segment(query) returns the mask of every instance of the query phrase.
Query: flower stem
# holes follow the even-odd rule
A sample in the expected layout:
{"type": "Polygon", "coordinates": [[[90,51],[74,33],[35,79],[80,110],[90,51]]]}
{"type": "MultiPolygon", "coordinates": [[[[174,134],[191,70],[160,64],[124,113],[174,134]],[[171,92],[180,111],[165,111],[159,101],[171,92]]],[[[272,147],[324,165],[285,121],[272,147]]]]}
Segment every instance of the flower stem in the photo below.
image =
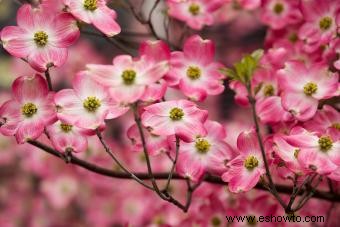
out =
{"type": "Polygon", "coordinates": [[[269,165],[267,159],[264,147],[259,125],[255,107],[256,101],[252,94],[251,90],[251,86],[249,82],[247,85],[248,97],[249,102],[251,106],[252,112],[253,121],[254,121],[257,138],[260,148],[265,167],[267,179],[268,178],[270,191],[278,201],[284,209],[286,209],[286,205],[278,193],[274,183],[269,169],[269,165]]]}

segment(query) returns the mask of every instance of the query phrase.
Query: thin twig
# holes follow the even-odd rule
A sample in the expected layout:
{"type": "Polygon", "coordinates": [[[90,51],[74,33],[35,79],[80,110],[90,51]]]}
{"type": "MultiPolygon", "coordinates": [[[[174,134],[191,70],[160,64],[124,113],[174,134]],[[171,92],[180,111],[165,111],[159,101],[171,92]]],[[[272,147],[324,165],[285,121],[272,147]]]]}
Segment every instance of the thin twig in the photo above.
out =
{"type": "Polygon", "coordinates": [[[131,55],[135,55],[136,53],[128,48],[113,37],[113,38],[108,37],[104,34],[88,31],[82,30],[81,32],[84,34],[99,37],[104,38],[108,43],[112,44],[116,47],[123,52],[131,55]]]}
{"type": "Polygon", "coordinates": [[[316,189],[322,180],[322,176],[319,176],[318,180],[314,187],[312,187],[308,195],[300,200],[296,208],[292,210],[294,211],[292,212],[295,212],[299,210],[308,202],[311,197],[313,197],[314,193],[315,193],[316,189]]]}
{"type": "Polygon", "coordinates": [[[288,208],[278,193],[274,183],[269,169],[269,165],[267,159],[264,147],[259,125],[256,113],[256,111],[255,107],[256,101],[252,94],[251,89],[251,85],[249,84],[251,83],[247,84],[248,98],[249,102],[251,105],[253,120],[255,124],[255,127],[257,138],[260,148],[266,171],[266,175],[268,179],[271,192],[281,205],[284,209],[288,208]]]}
{"type": "Polygon", "coordinates": [[[45,72],[45,75],[48,85],[49,90],[52,91],[53,91],[52,81],[51,78],[49,70],[49,66],[45,72]]]}
{"type": "Polygon", "coordinates": [[[142,143],[144,153],[147,165],[148,173],[150,177],[153,187],[155,191],[161,198],[165,200],[169,198],[161,192],[154,177],[151,165],[150,159],[148,153],[147,146],[144,133],[143,128],[140,117],[138,113],[138,103],[135,103],[132,107],[134,115],[134,118],[138,128],[142,143]]]}
{"type": "Polygon", "coordinates": [[[165,187],[163,191],[168,191],[172,177],[177,163],[179,151],[180,144],[180,140],[177,135],[176,138],[176,149],[175,158],[173,160],[172,167],[170,171],[168,179],[165,187]]]}
{"type": "Polygon", "coordinates": [[[103,146],[105,150],[109,155],[115,162],[119,167],[127,173],[130,174],[131,178],[135,180],[142,185],[147,188],[151,190],[155,190],[153,188],[146,184],[140,179],[127,169],[125,168],[123,164],[121,164],[119,160],[115,157],[111,150],[107,145],[104,140],[99,130],[96,130],[97,137],[98,137],[103,146]]]}
{"type": "MultiPolygon", "coordinates": [[[[84,160],[80,159],[75,156],[70,156],[70,163],[78,166],[100,175],[113,178],[131,180],[131,175],[127,173],[104,168],[88,162],[84,160]]],[[[314,197],[320,199],[327,201],[333,202],[340,203],[340,194],[332,194],[328,192],[324,191],[315,190],[314,197]]],[[[35,147],[36,147],[62,160],[63,158],[59,156],[60,152],[38,141],[33,140],[29,140],[28,143],[35,147]]],[[[227,186],[227,183],[223,182],[221,178],[217,176],[211,175],[206,175],[202,181],[209,183],[227,186]]],[[[276,184],[278,192],[286,194],[291,194],[292,188],[288,186],[284,185],[276,184]]],[[[159,172],[154,174],[155,179],[160,180],[168,180],[169,173],[159,172]]],[[[150,180],[148,173],[132,173],[137,177],[142,180],[150,180]]],[[[172,179],[175,180],[185,180],[187,179],[174,172],[172,179]]],[[[267,190],[260,182],[254,187],[259,190],[267,190]]]]}

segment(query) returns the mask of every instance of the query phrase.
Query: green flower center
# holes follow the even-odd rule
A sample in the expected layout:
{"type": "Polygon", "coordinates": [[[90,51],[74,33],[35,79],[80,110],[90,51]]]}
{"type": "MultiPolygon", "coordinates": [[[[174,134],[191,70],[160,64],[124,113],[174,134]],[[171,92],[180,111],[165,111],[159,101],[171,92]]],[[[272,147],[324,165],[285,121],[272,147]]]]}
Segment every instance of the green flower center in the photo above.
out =
{"type": "Polygon", "coordinates": [[[300,149],[295,149],[294,152],[294,156],[297,160],[298,156],[298,155],[300,151],[300,149]]]}
{"type": "Polygon", "coordinates": [[[244,164],[244,165],[248,170],[252,170],[258,166],[259,162],[257,158],[253,156],[249,156],[245,159],[244,164]]]}
{"type": "Polygon", "coordinates": [[[95,112],[101,105],[101,103],[99,99],[95,97],[91,96],[89,97],[87,97],[83,103],[83,107],[89,112],[95,112]]]}
{"type": "Polygon", "coordinates": [[[200,12],[200,6],[198,4],[192,3],[189,7],[189,9],[188,9],[190,13],[194,16],[198,15],[200,12]]]}
{"type": "Polygon", "coordinates": [[[290,42],[295,43],[298,39],[298,37],[296,33],[292,33],[289,37],[290,38],[288,38],[290,42]]]}
{"type": "Polygon", "coordinates": [[[318,86],[314,83],[310,82],[306,84],[305,84],[303,88],[304,89],[304,93],[308,96],[310,96],[316,93],[318,88],[318,86]]]}
{"type": "Polygon", "coordinates": [[[273,96],[274,94],[275,89],[274,88],[271,84],[266,85],[263,89],[263,93],[266,97],[273,96]]]}
{"type": "Polygon", "coordinates": [[[284,8],[283,4],[279,3],[276,3],[273,8],[274,12],[279,15],[280,14],[283,12],[284,8]]]}
{"type": "Polygon", "coordinates": [[[127,70],[123,71],[123,72],[121,76],[125,85],[130,85],[134,83],[136,76],[136,72],[133,70],[127,70]]]}
{"type": "Polygon", "coordinates": [[[221,225],[222,223],[221,219],[218,217],[214,216],[211,220],[211,222],[212,226],[216,227],[221,225]]]}
{"type": "Polygon", "coordinates": [[[331,137],[327,136],[321,136],[318,141],[319,145],[321,151],[326,152],[331,149],[333,145],[333,141],[332,141],[331,137]]]}
{"type": "Polygon", "coordinates": [[[95,11],[97,8],[97,0],[84,0],[84,1],[83,5],[85,9],[91,11],[95,11]]]}
{"type": "Polygon", "coordinates": [[[331,127],[336,129],[339,130],[340,130],[340,123],[333,123],[331,127]]]}
{"type": "Polygon", "coordinates": [[[200,154],[205,154],[210,150],[211,144],[206,140],[202,138],[198,138],[196,141],[195,145],[196,151],[200,154]]]}
{"type": "Polygon", "coordinates": [[[21,109],[22,113],[24,116],[29,118],[36,114],[38,110],[35,104],[31,103],[27,103],[23,105],[21,109]]]}
{"type": "Polygon", "coordinates": [[[48,39],[48,35],[43,31],[38,31],[40,32],[36,32],[34,35],[34,40],[37,46],[39,47],[43,47],[47,45],[48,39]]]}
{"type": "Polygon", "coordinates": [[[201,74],[201,69],[199,67],[195,66],[189,66],[189,67],[186,72],[187,75],[190,79],[195,80],[200,78],[201,74]]]}
{"type": "Polygon", "coordinates": [[[171,109],[169,114],[171,115],[169,116],[171,120],[176,121],[181,120],[183,118],[184,114],[183,110],[179,108],[176,107],[171,109]]]}
{"type": "Polygon", "coordinates": [[[319,26],[321,30],[325,31],[329,29],[331,27],[332,23],[332,18],[327,16],[323,18],[322,18],[319,23],[319,26]]]}
{"type": "Polygon", "coordinates": [[[71,132],[73,127],[73,126],[68,124],[62,123],[60,125],[61,130],[66,133],[71,132]]]}

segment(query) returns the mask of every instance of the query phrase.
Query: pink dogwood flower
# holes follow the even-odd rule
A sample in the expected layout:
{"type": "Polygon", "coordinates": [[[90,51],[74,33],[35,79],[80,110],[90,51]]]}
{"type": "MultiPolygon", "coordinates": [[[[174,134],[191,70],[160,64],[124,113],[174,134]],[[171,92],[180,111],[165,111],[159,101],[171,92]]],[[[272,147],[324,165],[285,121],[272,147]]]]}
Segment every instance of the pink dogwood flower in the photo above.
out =
{"type": "Polygon", "coordinates": [[[78,19],[88,24],[92,24],[100,31],[106,35],[110,37],[114,36],[121,32],[121,29],[119,25],[116,21],[117,16],[115,11],[111,9],[106,5],[108,1],[104,0],[64,0],[65,5],[68,7],[67,10],[78,19]]]}
{"type": "Polygon", "coordinates": [[[206,135],[206,130],[203,125],[207,118],[208,114],[207,110],[202,110],[198,108],[194,103],[186,100],[175,100],[173,101],[169,101],[153,104],[144,108],[144,111],[141,116],[143,125],[151,130],[149,131],[156,135],[162,135],[164,136],[175,135],[179,136],[182,140],[186,141],[190,141],[197,136],[202,136],[206,135]]]}
{"type": "Polygon", "coordinates": [[[60,152],[82,152],[86,150],[88,145],[87,138],[85,134],[84,130],[75,126],[59,121],[58,121],[52,125],[46,127],[46,130],[55,149],[59,151],[60,152]]]}
{"type": "Polygon", "coordinates": [[[85,129],[96,129],[104,125],[104,120],[116,118],[128,111],[128,108],[119,105],[111,99],[106,88],[94,81],[86,71],[82,71],[75,76],[73,82],[73,89],[63,89],[56,94],[54,100],[57,106],[57,117],[64,122],[85,129]]]}
{"type": "Polygon", "coordinates": [[[46,71],[49,67],[54,66],[58,67],[64,64],[67,58],[67,48],[75,42],[78,38],[80,33],[76,22],[72,16],[68,13],[54,14],[50,14],[49,11],[40,9],[33,9],[31,5],[25,4],[18,10],[17,17],[17,22],[18,26],[8,26],[2,29],[1,34],[1,40],[4,48],[12,55],[16,57],[25,59],[34,69],[41,72],[46,71]]]}
{"type": "Polygon", "coordinates": [[[46,126],[52,123],[56,120],[56,114],[55,107],[53,103],[53,93],[48,91],[47,83],[43,77],[37,74],[32,76],[23,76],[16,79],[12,86],[13,98],[2,105],[0,109],[0,115],[1,123],[0,132],[6,136],[15,136],[18,143],[24,143],[30,140],[36,139],[43,133],[45,126],[46,126]]]}
{"type": "Polygon", "coordinates": [[[237,141],[237,146],[240,153],[239,155],[228,163],[229,169],[222,176],[222,181],[229,182],[228,186],[230,191],[235,193],[248,191],[254,187],[260,179],[260,178],[265,172],[264,164],[261,153],[256,134],[254,130],[243,132],[239,135],[237,141]]]}
{"type": "Polygon", "coordinates": [[[299,2],[297,1],[283,0],[264,0],[263,3],[261,18],[262,22],[269,25],[271,28],[276,29],[281,29],[288,25],[298,23],[302,19],[302,15],[299,9],[299,2]]]}
{"type": "Polygon", "coordinates": [[[275,144],[274,148],[275,154],[276,154],[283,160],[284,166],[290,170],[291,171],[297,174],[301,174],[303,172],[299,161],[298,160],[300,149],[299,147],[295,147],[291,145],[285,140],[283,135],[277,134],[274,137],[274,144],[275,144]]]}
{"type": "Polygon", "coordinates": [[[327,0],[320,1],[318,0],[312,0],[308,1],[302,1],[302,10],[305,22],[301,27],[298,34],[300,39],[305,41],[305,50],[309,52],[313,52],[322,45],[329,43],[331,39],[336,38],[338,30],[340,23],[339,15],[340,5],[339,1],[327,0]]]}
{"type": "Polygon", "coordinates": [[[214,12],[225,3],[225,0],[168,0],[166,1],[168,8],[168,12],[170,16],[182,21],[186,22],[187,25],[193,29],[197,30],[201,30],[204,25],[213,25],[214,19],[212,13],[214,12]]]}
{"type": "Polygon", "coordinates": [[[319,135],[325,134],[329,135],[333,138],[338,139],[336,140],[340,139],[340,115],[338,111],[331,106],[327,105],[324,105],[322,109],[320,109],[312,119],[304,123],[304,127],[308,130],[316,133],[319,135]]]}
{"type": "Polygon", "coordinates": [[[223,92],[224,88],[222,79],[224,78],[223,74],[218,70],[222,68],[221,64],[214,61],[215,49],[214,43],[210,40],[203,40],[199,35],[194,35],[186,40],[183,48],[183,52],[176,51],[172,52],[170,61],[171,67],[165,78],[170,86],[178,86],[181,91],[188,97],[193,100],[202,101],[209,95],[217,95],[223,92]]]}
{"type": "MultiPolygon", "coordinates": [[[[161,136],[150,133],[147,129],[143,128],[144,135],[147,145],[147,149],[148,153],[152,156],[167,152],[170,150],[170,146],[168,142],[167,136],[161,136]]],[[[136,124],[134,124],[128,129],[127,134],[128,137],[131,141],[133,145],[133,150],[136,151],[143,151],[143,147],[141,137],[138,128],[136,124]]]]}
{"type": "Polygon", "coordinates": [[[319,136],[314,133],[312,133],[301,127],[296,127],[291,130],[290,135],[285,137],[286,141],[293,146],[298,147],[297,154],[298,159],[301,164],[305,169],[306,173],[315,172],[322,175],[324,174],[328,175],[337,169],[340,164],[340,141],[326,134],[319,136]]]}
{"type": "Polygon", "coordinates": [[[142,43],[140,51],[141,57],[134,60],[130,55],[122,55],[116,56],[113,60],[113,65],[99,65],[93,64],[87,65],[88,71],[98,82],[109,88],[110,92],[112,98],[123,105],[127,105],[135,102],[140,99],[147,100],[155,96],[153,89],[155,89],[164,95],[166,87],[154,85],[169,71],[169,66],[170,50],[164,42],[160,41],[151,42],[150,41],[142,43]]]}
{"type": "Polygon", "coordinates": [[[184,176],[188,177],[188,173],[191,172],[190,177],[192,180],[196,181],[208,170],[212,170],[215,172],[221,172],[226,170],[226,164],[232,157],[232,150],[230,146],[224,141],[226,134],[225,130],[223,126],[217,122],[208,120],[203,124],[207,131],[207,135],[197,136],[189,143],[181,142],[179,151],[178,172],[184,176]],[[189,165],[189,170],[194,166],[198,167],[197,171],[192,172],[187,169],[188,165],[187,164],[189,161],[194,163],[189,165]],[[192,174],[195,172],[196,174],[192,174]]]}
{"type": "Polygon", "coordinates": [[[281,95],[283,108],[293,114],[295,118],[301,121],[305,121],[313,117],[317,110],[318,101],[322,99],[326,99],[336,95],[338,88],[338,73],[331,73],[326,66],[320,63],[316,63],[308,67],[302,62],[292,61],[287,63],[284,69],[278,71],[279,83],[283,91],[281,95]]]}

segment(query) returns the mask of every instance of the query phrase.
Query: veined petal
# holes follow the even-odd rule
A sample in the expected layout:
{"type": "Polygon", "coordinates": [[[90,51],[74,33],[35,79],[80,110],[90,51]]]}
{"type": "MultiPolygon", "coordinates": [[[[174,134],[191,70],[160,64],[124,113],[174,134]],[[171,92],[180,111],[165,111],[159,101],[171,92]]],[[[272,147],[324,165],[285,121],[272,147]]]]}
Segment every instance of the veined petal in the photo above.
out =
{"type": "Polygon", "coordinates": [[[65,63],[68,55],[67,49],[65,48],[60,48],[54,47],[50,45],[51,46],[45,47],[47,48],[38,49],[28,56],[28,60],[30,65],[36,70],[40,72],[42,72],[46,71],[48,67],[53,66],[59,67],[65,63]]]}
{"type": "Polygon", "coordinates": [[[119,25],[115,20],[116,16],[116,13],[111,9],[105,6],[102,7],[97,9],[91,16],[91,21],[95,27],[109,37],[111,37],[120,33],[121,29],[119,25]]]}
{"type": "Polygon", "coordinates": [[[55,29],[54,27],[55,35],[55,40],[51,41],[58,47],[64,48],[69,46],[73,44],[79,38],[80,34],[79,27],[78,29],[77,23],[73,17],[69,14],[67,13],[63,13],[58,15],[55,19],[55,29]]]}
{"type": "Polygon", "coordinates": [[[46,81],[41,75],[37,74],[36,75],[24,76],[17,78],[14,82],[12,86],[12,91],[14,96],[19,102],[23,103],[27,100],[30,101],[38,99],[41,99],[47,96],[48,92],[47,82],[46,81]]]}

